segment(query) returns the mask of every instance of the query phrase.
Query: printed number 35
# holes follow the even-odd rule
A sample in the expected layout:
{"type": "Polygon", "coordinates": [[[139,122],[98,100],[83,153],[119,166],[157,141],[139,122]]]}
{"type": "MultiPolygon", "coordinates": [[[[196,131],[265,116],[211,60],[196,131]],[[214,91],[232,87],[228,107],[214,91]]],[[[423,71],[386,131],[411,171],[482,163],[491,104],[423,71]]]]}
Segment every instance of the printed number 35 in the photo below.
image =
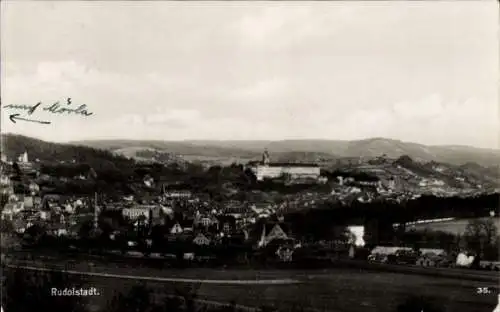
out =
{"type": "Polygon", "coordinates": [[[490,292],[489,288],[487,287],[477,287],[477,294],[489,294],[490,292]]]}

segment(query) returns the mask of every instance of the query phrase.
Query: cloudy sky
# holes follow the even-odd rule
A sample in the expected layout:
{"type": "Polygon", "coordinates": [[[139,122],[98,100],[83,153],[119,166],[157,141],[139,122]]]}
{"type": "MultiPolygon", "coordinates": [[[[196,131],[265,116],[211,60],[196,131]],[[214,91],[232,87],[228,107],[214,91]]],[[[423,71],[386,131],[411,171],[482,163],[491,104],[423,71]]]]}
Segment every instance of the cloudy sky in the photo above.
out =
{"type": "Polygon", "coordinates": [[[452,2],[292,2],[288,3],[170,2],[26,2],[2,1],[1,19],[2,61],[2,106],[10,104],[34,104],[41,100],[44,106],[71,96],[74,107],[85,103],[94,114],[90,117],[51,115],[37,110],[30,118],[51,121],[50,126],[20,121],[14,124],[7,119],[12,109],[2,108],[2,132],[14,132],[53,141],[114,138],[179,140],[184,139],[357,139],[373,137],[386,137],[428,144],[455,144],[499,148],[499,84],[498,5],[496,1],[452,2]]]}

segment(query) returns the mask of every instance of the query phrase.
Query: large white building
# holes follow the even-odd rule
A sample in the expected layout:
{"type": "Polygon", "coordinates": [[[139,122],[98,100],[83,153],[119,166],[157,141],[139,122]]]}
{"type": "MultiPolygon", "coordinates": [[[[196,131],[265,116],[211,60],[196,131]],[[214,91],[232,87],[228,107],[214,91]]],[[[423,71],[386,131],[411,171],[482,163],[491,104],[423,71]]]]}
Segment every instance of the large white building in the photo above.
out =
{"type": "Polygon", "coordinates": [[[251,169],[254,173],[259,181],[266,179],[272,179],[279,178],[285,176],[291,179],[318,179],[320,176],[320,169],[319,165],[315,164],[293,163],[271,163],[269,155],[266,149],[263,155],[262,162],[258,164],[251,166],[251,169]]]}
{"type": "Polygon", "coordinates": [[[19,155],[18,158],[18,162],[21,163],[28,163],[29,161],[29,159],[27,151],[23,152],[25,153],[19,155]]]}
{"type": "Polygon", "coordinates": [[[138,216],[144,216],[148,221],[150,217],[150,216],[154,219],[155,219],[159,218],[160,214],[160,206],[154,205],[134,205],[133,207],[129,207],[123,208],[122,212],[123,216],[127,217],[131,219],[136,219],[140,217],[138,216]]]}

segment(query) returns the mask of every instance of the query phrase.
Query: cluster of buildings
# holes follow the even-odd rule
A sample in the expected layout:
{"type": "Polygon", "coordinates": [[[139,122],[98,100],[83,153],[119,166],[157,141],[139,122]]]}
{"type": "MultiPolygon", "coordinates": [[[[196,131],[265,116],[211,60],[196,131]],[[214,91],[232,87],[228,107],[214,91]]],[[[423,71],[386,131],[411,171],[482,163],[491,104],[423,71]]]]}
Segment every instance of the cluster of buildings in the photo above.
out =
{"type": "MultiPolygon", "coordinates": [[[[383,200],[399,202],[417,198],[425,191],[434,194],[454,194],[459,191],[451,189],[443,180],[436,178],[422,178],[410,170],[379,159],[373,163],[350,162],[350,170],[366,172],[378,178],[374,180],[366,180],[341,175],[328,179],[322,176],[320,166],[316,164],[290,163],[274,163],[270,161],[269,153],[265,151],[260,162],[248,164],[258,181],[282,179],[287,183],[303,183],[326,184],[328,191],[304,191],[293,194],[256,194],[254,199],[213,201],[203,194],[197,194],[189,189],[174,189],[165,184],[162,188],[162,193],[155,196],[129,195],[114,201],[96,198],[76,197],[71,195],[65,196],[40,195],[40,188],[34,180],[29,182],[29,193],[17,194],[14,185],[18,183],[2,172],[0,176],[0,191],[7,199],[1,213],[1,218],[12,221],[15,226],[15,230],[21,233],[37,222],[42,222],[53,235],[78,236],[81,225],[92,220],[97,227],[97,220],[111,210],[137,228],[145,224],[150,227],[159,226],[165,228],[170,238],[183,237],[190,240],[197,245],[208,245],[220,242],[225,237],[239,237],[243,241],[253,241],[260,247],[266,246],[275,239],[288,240],[293,236],[283,221],[283,215],[294,210],[320,208],[326,202],[334,200],[346,204],[354,202],[367,203],[377,200],[383,200]],[[262,228],[255,228],[264,220],[262,228]]],[[[21,170],[32,170],[33,166],[26,151],[17,158],[21,170]]],[[[143,181],[146,186],[154,185],[155,181],[149,177],[143,181]]],[[[130,231],[130,228],[121,228],[117,227],[116,231],[130,231]]],[[[74,179],[86,179],[82,176],[74,179]]],[[[118,224],[111,219],[111,224],[118,224]]]]}
{"type": "Polygon", "coordinates": [[[30,159],[27,151],[25,151],[25,152],[19,155],[18,156],[14,161],[10,161],[7,157],[6,155],[2,155],[1,160],[2,163],[5,163],[11,165],[15,162],[16,162],[20,169],[26,172],[30,172],[34,170],[35,164],[39,160],[37,159],[36,158],[35,162],[30,161],[30,159]]]}
{"type": "MultiPolygon", "coordinates": [[[[48,233],[57,236],[77,237],[81,234],[80,229],[85,224],[93,223],[97,226],[97,219],[111,218],[109,212],[114,210],[114,216],[127,221],[130,226],[120,228],[118,220],[107,220],[116,226],[113,236],[120,232],[124,234],[130,234],[131,228],[138,229],[141,225],[160,226],[166,229],[170,239],[176,239],[182,237],[197,245],[207,245],[219,243],[223,237],[240,237],[242,241],[259,240],[259,234],[252,228],[259,219],[270,219],[277,211],[270,205],[260,205],[260,203],[244,203],[236,201],[228,201],[222,204],[215,203],[187,189],[181,190],[172,190],[165,186],[161,195],[137,198],[133,196],[124,196],[120,201],[110,201],[100,197],[80,197],[69,195],[57,195],[45,194],[41,198],[38,185],[32,181],[33,189],[33,194],[16,194],[13,186],[14,182],[7,175],[2,175],[0,180],[3,191],[8,191],[7,201],[3,207],[1,214],[2,219],[11,221],[15,231],[22,234],[29,228],[35,224],[42,224],[48,233]]],[[[276,237],[283,238],[278,224],[276,229],[265,234],[260,240],[265,242],[264,246],[276,237]]]]}
{"type": "Polygon", "coordinates": [[[300,181],[318,181],[327,182],[320,179],[321,175],[319,164],[295,163],[271,163],[269,154],[266,149],[263,154],[261,162],[253,163],[249,164],[250,168],[257,178],[258,181],[262,181],[266,179],[274,179],[283,178],[289,182],[302,180],[300,181]]]}
{"type": "Polygon", "coordinates": [[[465,177],[460,174],[442,165],[423,165],[425,170],[427,170],[427,174],[420,174],[399,164],[387,160],[383,161],[379,159],[377,163],[359,164],[354,166],[350,169],[368,173],[378,178],[377,193],[384,197],[391,198],[395,196],[402,196],[405,194],[415,194],[411,196],[432,195],[439,197],[448,197],[460,195],[468,195],[482,193],[486,191],[482,185],[471,181],[469,177],[465,177]]]}
{"type": "Polygon", "coordinates": [[[147,224],[151,227],[160,226],[166,231],[168,240],[177,240],[190,241],[193,245],[203,246],[221,244],[224,239],[241,242],[254,243],[263,248],[275,239],[290,239],[290,233],[285,233],[278,222],[271,221],[270,215],[275,213],[272,209],[258,208],[254,205],[245,205],[232,201],[219,205],[209,201],[202,200],[188,190],[178,191],[171,191],[165,190],[163,194],[155,200],[155,203],[139,204],[132,202],[128,204],[122,203],[107,204],[105,209],[116,209],[122,212],[123,216],[138,227],[142,224],[147,224]],[[267,219],[263,226],[265,228],[271,225],[273,230],[260,233],[255,230],[256,223],[260,219],[267,219]]]}

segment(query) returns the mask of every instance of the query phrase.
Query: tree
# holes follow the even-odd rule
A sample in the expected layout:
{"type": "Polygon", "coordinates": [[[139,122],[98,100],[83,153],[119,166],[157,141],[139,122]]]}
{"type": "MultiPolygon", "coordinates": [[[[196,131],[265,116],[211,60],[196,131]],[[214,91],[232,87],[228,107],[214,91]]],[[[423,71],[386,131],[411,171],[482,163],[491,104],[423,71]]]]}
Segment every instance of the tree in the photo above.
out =
{"type": "Polygon", "coordinates": [[[2,287],[2,306],[7,311],[22,311],[26,312],[37,311],[66,311],[81,312],[85,311],[84,304],[80,298],[75,296],[52,296],[50,290],[53,288],[61,290],[71,285],[77,288],[82,284],[80,279],[73,275],[69,275],[58,272],[40,272],[18,269],[6,268],[2,273],[5,278],[2,287]]]}
{"type": "Polygon", "coordinates": [[[1,233],[12,233],[12,232],[14,229],[12,221],[11,221],[7,219],[1,219],[0,222],[1,233]]]}
{"type": "Polygon", "coordinates": [[[91,234],[94,227],[93,221],[91,220],[86,220],[81,226],[78,233],[79,237],[83,239],[87,239],[91,237],[91,234]]]}
{"type": "Polygon", "coordinates": [[[114,311],[120,311],[140,312],[147,311],[151,304],[151,289],[149,289],[145,283],[141,283],[132,287],[127,295],[119,294],[113,298],[111,306],[108,306],[107,310],[114,311]]]}
{"type": "Polygon", "coordinates": [[[445,310],[441,304],[436,302],[430,298],[428,298],[421,296],[409,296],[406,300],[397,306],[397,312],[419,312],[423,311],[434,312],[441,312],[445,310]]]}
{"type": "Polygon", "coordinates": [[[498,249],[498,244],[497,233],[498,231],[492,219],[474,219],[469,222],[466,229],[464,237],[466,242],[467,248],[474,251],[479,255],[484,256],[491,256],[490,254],[494,249],[498,249]],[[486,250],[486,255],[484,254],[486,250]]]}
{"type": "Polygon", "coordinates": [[[22,176],[22,172],[17,162],[14,162],[12,166],[14,173],[15,176],[20,177],[22,176]]]}
{"type": "Polygon", "coordinates": [[[195,312],[196,310],[195,305],[197,297],[198,289],[200,288],[201,284],[195,284],[191,285],[187,285],[184,287],[176,287],[175,290],[175,294],[179,297],[183,298],[186,307],[186,311],[189,312],[195,312]]]}
{"type": "Polygon", "coordinates": [[[38,224],[34,224],[25,231],[25,234],[27,234],[30,240],[35,243],[39,242],[40,239],[46,234],[46,230],[42,225],[38,224]]]}
{"type": "Polygon", "coordinates": [[[0,196],[0,210],[3,210],[3,207],[8,203],[9,199],[9,195],[6,193],[1,193],[0,196]]]}

